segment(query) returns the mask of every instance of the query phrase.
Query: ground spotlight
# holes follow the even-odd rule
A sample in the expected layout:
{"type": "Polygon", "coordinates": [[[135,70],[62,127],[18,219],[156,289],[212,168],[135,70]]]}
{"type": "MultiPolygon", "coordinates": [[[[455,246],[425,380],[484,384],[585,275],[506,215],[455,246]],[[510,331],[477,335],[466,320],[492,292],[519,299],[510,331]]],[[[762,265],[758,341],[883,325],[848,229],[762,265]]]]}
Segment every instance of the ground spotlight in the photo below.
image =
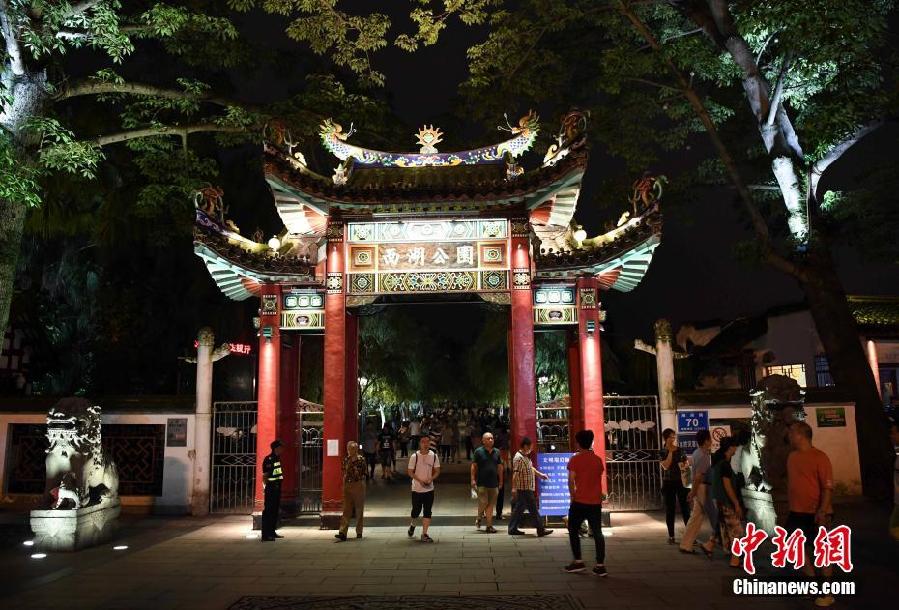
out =
{"type": "Polygon", "coordinates": [[[125,550],[129,548],[127,545],[118,545],[113,547],[113,550],[119,551],[121,550],[125,550]]]}
{"type": "Polygon", "coordinates": [[[23,542],[24,547],[25,546],[29,546],[29,547],[34,545],[34,541],[32,540],[27,540],[23,542]]]}
{"type": "Polygon", "coordinates": [[[33,559],[42,559],[46,557],[46,554],[44,553],[36,553],[29,556],[33,559]]]}

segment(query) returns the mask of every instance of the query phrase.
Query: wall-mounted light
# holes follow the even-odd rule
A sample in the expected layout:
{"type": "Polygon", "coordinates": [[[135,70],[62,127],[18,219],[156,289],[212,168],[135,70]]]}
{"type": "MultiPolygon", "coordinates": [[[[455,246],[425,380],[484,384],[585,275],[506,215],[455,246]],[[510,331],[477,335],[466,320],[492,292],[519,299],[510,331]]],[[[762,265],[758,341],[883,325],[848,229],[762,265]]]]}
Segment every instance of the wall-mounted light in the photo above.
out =
{"type": "Polygon", "coordinates": [[[266,326],[262,327],[261,332],[262,336],[266,338],[267,339],[271,339],[273,335],[273,330],[271,326],[266,326]]]}
{"type": "Polygon", "coordinates": [[[258,331],[260,328],[261,323],[260,318],[261,317],[255,316],[252,319],[253,328],[258,331]]]}
{"type": "Polygon", "coordinates": [[[588,320],[587,322],[586,320],[586,331],[588,335],[593,335],[595,332],[596,326],[596,322],[592,320],[588,320]]]}

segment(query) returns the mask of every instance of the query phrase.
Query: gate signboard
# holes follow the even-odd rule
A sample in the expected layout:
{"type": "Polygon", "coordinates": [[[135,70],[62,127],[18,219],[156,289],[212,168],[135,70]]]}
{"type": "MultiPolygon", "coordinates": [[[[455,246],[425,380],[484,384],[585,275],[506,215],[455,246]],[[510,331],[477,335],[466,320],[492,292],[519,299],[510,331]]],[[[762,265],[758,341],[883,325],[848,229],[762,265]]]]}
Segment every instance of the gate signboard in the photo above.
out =
{"type": "Polygon", "coordinates": [[[471,292],[509,290],[509,222],[505,219],[429,219],[373,222],[350,222],[347,226],[346,254],[349,295],[362,295],[434,292],[471,292]]]}
{"type": "Polygon", "coordinates": [[[538,469],[549,477],[546,481],[539,482],[539,490],[540,512],[542,516],[564,516],[568,514],[570,499],[568,484],[568,477],[567,464],[573,453],[539,453],[538,458],[538,469]]]}

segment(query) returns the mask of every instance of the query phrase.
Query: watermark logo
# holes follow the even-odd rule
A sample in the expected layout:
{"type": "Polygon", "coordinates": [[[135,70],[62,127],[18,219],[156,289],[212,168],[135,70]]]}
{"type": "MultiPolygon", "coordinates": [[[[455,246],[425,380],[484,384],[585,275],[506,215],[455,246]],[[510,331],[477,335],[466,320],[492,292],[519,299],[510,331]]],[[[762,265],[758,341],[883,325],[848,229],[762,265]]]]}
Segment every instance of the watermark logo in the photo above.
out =
{"type": "MultiPolygon", "coordinates": [[[[819,568],[837,566],[845,573],[851,572],[854,568],[851,555],[851,528],[845,525],[839,525],[830,530],[820,525],[812,545],[814,556],[814,567],[819,568]]],[[[799,528],[790,533],[780,526],[775,526],[775,535],[770,539],[776,549],[770,555],[772,566],[776,568],[784,568],[789,565],[798,570],[805,564],[807,538],[799,528]]],[[[770,537],[765,531],[760,529],[753,523],[748,522],[745,535],[734,539],[730,550],[734,556],[743,558],[742,565],[746,574],[755,575],[756,569],[753,554],[770,537]]]]}

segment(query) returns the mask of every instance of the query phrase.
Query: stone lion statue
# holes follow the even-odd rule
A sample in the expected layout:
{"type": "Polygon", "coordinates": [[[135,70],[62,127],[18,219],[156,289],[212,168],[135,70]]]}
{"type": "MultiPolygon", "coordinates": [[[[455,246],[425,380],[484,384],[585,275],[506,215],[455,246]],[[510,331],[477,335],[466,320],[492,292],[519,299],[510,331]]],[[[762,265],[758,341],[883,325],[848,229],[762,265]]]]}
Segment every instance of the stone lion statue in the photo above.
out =
{"type": "Polygon", "coordinates": [[[56,509],[75,509],[115,501],[118,496],[118,476],[116,468],[110,457],[104,453],[101,441],[101,409],[82,398],[67,398],[60,401],[50,409],[47,418],[47,435],[49,443],[45,462],[46,468],[46,493],[50,507],[56,509]]]}

